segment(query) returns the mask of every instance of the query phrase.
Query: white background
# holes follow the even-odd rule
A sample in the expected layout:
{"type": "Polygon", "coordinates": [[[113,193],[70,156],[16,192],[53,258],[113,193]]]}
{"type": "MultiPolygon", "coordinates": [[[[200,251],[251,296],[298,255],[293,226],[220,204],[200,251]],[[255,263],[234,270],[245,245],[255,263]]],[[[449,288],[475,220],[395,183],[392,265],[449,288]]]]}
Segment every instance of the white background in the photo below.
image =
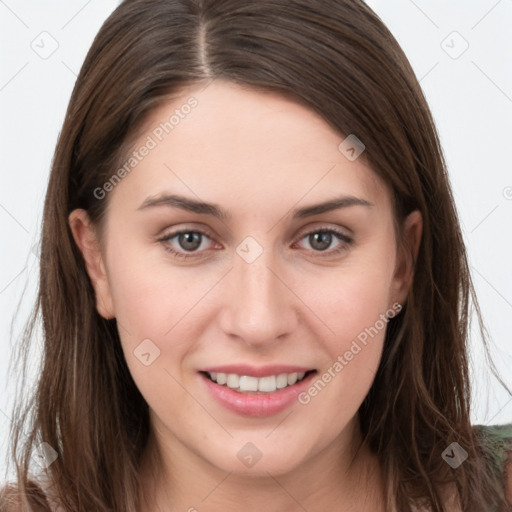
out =
{"type": "MultiPolygon", "coordinates": [[[[369,2],[399,41],[420,80],[436,120],[447,162],[471,263],[473,276],[488,331],[493,341],[492,350],[497,365],[507,383],[512,384],[512,169],[512,0],[433,1],[419,0],[373,1],[369,2]]],[[[119,3],[113,0],[45,1],[0,0],[0,252],[1,256],[0,283],[0,474],[3,472],[10,413],[16,375],[7,375],[9,357],[34,299],[37,280],[37,247],[42,208],[53,151],[76,76],[95,35],[106,18],[119,3]],[[44,59],[33,50],[44,52],[58,46],[53,54],[44,59]],[[25,292],[15,323],[11,325],[24,288],[25,292]]],[[[512,400],[485,369],[480,338],[475,335],[472,341],[474,396],[473,423],[491,424],[512,422],[512,400]]]]}

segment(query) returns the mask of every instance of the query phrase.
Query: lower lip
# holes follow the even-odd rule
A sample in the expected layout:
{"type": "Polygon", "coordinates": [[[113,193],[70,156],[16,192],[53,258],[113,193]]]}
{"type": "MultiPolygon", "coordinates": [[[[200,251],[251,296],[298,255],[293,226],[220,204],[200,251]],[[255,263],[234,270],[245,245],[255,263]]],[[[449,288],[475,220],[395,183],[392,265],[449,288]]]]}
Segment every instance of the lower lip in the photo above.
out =
{"type": "Polygon", "coordinates": [[[219,385],[210,380],[206,375],[200,374],[208,390],[216,401],[229,410],[238,414],[251,417],[265,417],[274,415],[283,411],[297,401],[297,396],[307,388],[317,372],[313,372],[307,376],[301,381],[291,386],[276,391],[272,393],[256,394],[243,393],[235,391],[224,385],[219,385]]]}

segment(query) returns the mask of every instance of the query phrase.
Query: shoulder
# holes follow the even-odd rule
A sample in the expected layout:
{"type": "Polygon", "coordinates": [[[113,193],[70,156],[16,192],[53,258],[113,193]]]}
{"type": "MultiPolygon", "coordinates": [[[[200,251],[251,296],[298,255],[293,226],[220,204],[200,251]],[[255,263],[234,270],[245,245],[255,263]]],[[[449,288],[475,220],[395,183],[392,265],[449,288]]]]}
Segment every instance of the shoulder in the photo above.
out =
{"type": "Polygon", "coordinates": [[[490,426],[480,425],[475,425],[474,430],[478,437],[484,450],[487,459],[493,469],[499,476],[503,482],[506,499],[512,504],[512,424],[506,424],[504,425],[494,425],[490,426]]]}
{"type": "Polygon", "coordinates": [[[500,472],[503,472],[505,463],[512,452],[512,423],[510,424],[486,426],[488,425],[477,425],[473,427],[474,431],[478,438],[488,460],[492,462],[500,472]]]}
{"type": "MultiPolygon", "coordinates": [[[[23,512],[22,501],[19,487],[17,483],[7,483],[0,487],[0,512],[23,512]]],[[[29,480],[27,484],[27,492],[32,512],[51,512],[51,509],[47,501],[44,492],[35,480],[29,480]]]]}
{"type": "Polygon", "coordinates": [[[3,512],[22,512],[21,501],[19,491],[17,485],[10,483],[8,483],[0,487],[0,510],[3,512]]]}
{"type": "Polygon", "coordinates": [[[505,495],[508,502],[512,505],[512,450],[508,455],[505,470],[505,495]]]}
{"type": "Polygon", "coordinates": [[[6,484],[2,487],[0,487],[0,510],[3,512],[21,512],[21,505],[19,502],[19,498],[16,487],[11,484],[6,484]]]}

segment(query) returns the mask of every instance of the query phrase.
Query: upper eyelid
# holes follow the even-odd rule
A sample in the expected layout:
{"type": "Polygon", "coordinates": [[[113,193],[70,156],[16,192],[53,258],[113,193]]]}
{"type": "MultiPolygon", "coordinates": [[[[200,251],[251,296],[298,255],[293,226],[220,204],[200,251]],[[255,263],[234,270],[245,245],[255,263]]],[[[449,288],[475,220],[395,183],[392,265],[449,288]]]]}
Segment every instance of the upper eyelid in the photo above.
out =
{"type": "Polygon", "coordinates": [[[334,227],[323,224],[318,226],[301,229],[296,236],[301,238],[309,234],[314,233],[321,231],[330,231],[338,233],[342,232],[347,238],[352,238],[351,231],[347,228],[339,226],[334,227]]]}
{"type": "MultiPolygon", "coordinates": [[[[294,237],[303,237],[309,234],[318,232],[319,231],[330,231],[337,232],[342,231],[346,231],[349,233],[342,233],[349,238],[352,238],[352,236],[349,229],[338,226],[334,227],[323,224],[315,227],[304,228],[300,230],[294,237]]],[[[211,239],[215,239],[215,236],[210,234],[211,232],[207,228],[187,227],[179,228],[174,231],[165,232],[158,238],[172,238],[177,235],[181,233],[185,233],[196,232],[203,234],[211,239]]]]}

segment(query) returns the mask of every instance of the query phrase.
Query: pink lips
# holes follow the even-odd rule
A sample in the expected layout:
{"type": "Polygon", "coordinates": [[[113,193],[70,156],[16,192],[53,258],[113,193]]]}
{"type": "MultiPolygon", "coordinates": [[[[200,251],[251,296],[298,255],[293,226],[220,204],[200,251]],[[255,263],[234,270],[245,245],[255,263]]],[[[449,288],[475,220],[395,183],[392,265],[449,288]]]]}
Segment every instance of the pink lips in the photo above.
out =
{"type": "Polygon", "coordinates": [[[228,410],[237,414],[252,417],[265,417],[278,414],[297,402],[297,396],[309,386],[316,373],[309,368],[279,365],[269,366],[257,368],[246,365],[229,365],[225,366],[213,367],[201,370],[200,376],[211,396],[221,405],[228,410]],[[262,377],[284,373],[307,372],[312,372],[295,384],[271,393],[255,394],[238,392],[226,386],[220,385],[212,381],[203,372],[229,373],[257,377],[262,377]]]}

